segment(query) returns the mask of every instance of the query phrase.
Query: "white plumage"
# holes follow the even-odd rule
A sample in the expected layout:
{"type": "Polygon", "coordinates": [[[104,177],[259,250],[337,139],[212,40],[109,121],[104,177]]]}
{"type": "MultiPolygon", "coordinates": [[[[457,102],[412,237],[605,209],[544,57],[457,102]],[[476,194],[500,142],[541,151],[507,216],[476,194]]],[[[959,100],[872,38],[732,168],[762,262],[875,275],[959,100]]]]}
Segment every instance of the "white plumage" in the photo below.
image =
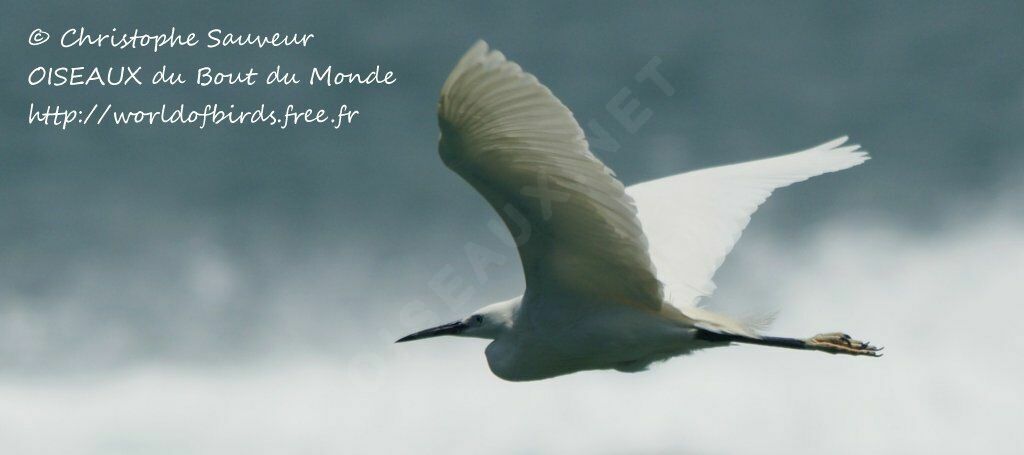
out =
{"type": "Polygon", "coordinates": [[[497,51],[490,52],[482,41],[473,46],[454,69],[442,88],[438,111],[442,135],[439,150],[445,164],[469,182],[489,201],[517,238],[527,237],[518,242],[528,288],[539,290],[553,286],[580,293],[586,293],[658,309],[662,300],[659,286],[647,254],[647,247],[635,207],[621,182],[589,150],[584,134],[567,108],[548,89],[497,51]],[[519,220],[530,220],[528,226],[519,220]]]}
{"type": "MultiPolygon", "coordinates": [[[[698,320],[707,319],[717,325],[728,322],[724,317],[696,307],[700,298],[710,296],[716,288],[712,278],[736,243],[755,210],[777,189],[822,174],[851,168],[870,158],[855,145],[844,145],[848,138],[842,137],[810,149],[786,155],[753,161],[692,171],[630,186],[626,192],[633,197],[650,246],[651,255],[668,302],[682,309],[684,313],[698,320]]],[[[731,329],[750,335],[753,329],[734,322],[731,329]]]]}
{"type": "Polygon", "coordinates": [[[405,341],[447,334],[494,339],[486,351],[491,370],[510,381],[538,379],[589,369],[641,370],[653,362],[701,348],[743,342],[840,353],[873,355],[877,349],[841,334],[827,334],[804,340],[760,336],[752,326],[695,305],[714,291],[713,275],[740,236],[752,214],[774,189],[862,163],[869,156],[841,138],[795,154],[699,170],[626,187],[590,152],[584,134],[568,109],[539,81],[480,40],[464,55],[443,85],[438,110],[441,133],[439,152],[443,162],[478,190],[502,218],[516,240],[526,282],[524,296],[490,305],[459,321],[422,331],[399,340],[405,341]]]}

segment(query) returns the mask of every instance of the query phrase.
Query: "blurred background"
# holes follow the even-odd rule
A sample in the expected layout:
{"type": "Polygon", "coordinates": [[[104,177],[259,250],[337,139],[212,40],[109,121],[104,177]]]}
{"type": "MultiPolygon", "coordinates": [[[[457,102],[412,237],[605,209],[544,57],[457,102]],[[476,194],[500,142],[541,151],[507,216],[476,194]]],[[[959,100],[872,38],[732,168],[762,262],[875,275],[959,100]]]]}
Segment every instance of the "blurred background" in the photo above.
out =
{"type": "Polygon", "coordinates": [[[259,3],[42,2],[4,4],[0,68],[0,402],[0,453],[425,453],[626,453],[905,453],[909,451],[1019,453],[1024,441],[1017,427],[1024,415],[1021,321],[1024,260],[1024,5],[1019,2],[652,2],[634,6],[611,2],[259,3]],[[442,165],[436,153],[435,98],[459,55],[480,37],[532,72],[572,109],[590,137],[598,124],[620,147],[595,151],[627,185],[684,171],[800,150],[847,133],[873,155],[865,165],[778,191],[759,211],[716,279],[720,290],[709,302],[726,309],[779,308],[772,334],[802,336],[839,329],[888,347],[883,359],[843,358],[746,346],[702,352],[655,366],[646,373],[588,372],[536,383],[506,384],[487,371],[482,340],[443,339],[395,346],[393,339],[523,292],[518,257],[488,225],[497,218],[479,195],[442,165]],[[361,111],[353,126],[339,130],[320,127],[71,127],[66,131],[25,123],[32,103],[153,109],[162,104],[349,105],[361,111]],[[164,64],[185,70],[210,65],[225,71],[322,66],[365,73],[377,65],[397,73],[397,85],[369,87],[52,87],[27,85],[26,76],[36,66],[144,65],[147,72],[164,64]],[[33,28],[47,29],[55,39],[67,28],[165,33],[173,26],[183,32],[314,33],[308,48],[164,49],[159,52],[26,45],[33,28]],[[624,88],[653,114],[636,132],[628,132],[605,107],[624,88]],[[633,76],[655,56],[673,96],[633,76]],[[479,274],[467,259],[466,245],[486,248],[501,260],[479,274]]]}

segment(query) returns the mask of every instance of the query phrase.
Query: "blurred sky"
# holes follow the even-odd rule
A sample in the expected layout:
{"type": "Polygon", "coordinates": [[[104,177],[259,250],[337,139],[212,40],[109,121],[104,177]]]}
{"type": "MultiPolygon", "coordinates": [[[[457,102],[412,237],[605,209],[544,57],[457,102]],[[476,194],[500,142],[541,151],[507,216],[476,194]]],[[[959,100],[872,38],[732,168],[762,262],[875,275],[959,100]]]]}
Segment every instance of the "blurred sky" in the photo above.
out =
{"type": "Polygon", "coordinates": [[[1010,423],[1022,419],[1020,305],[1024,267],[1024,6],[1019,2],[651,2],[640,5],[583,2],[229,3],[54,2],[6,3],[0,21],[0,138],[0,445],[22,453],[115,453],[333,452],[362,448],[518,453],[542,450],[620,452],[638,448],[646,452],[904,452],[911,449],[1019,451],[1024,441],[1010,423]],[[740,311],[753,306],[783,309],[772,333],[798,335],[841,329],[890,348],[878,361],[736,347],[676,359],[640,375],[597,372],[528,385],[503,383],[488,373],[479,341],[447,340],[392,346],[397,336],[522,292],[517,256],[487,226],[496,216],[473,190],[442,165],[436,154],[435,98],[460,53],[480,37],[548,84],[585,125],[597,120],[622,146],[617,152],[594,150],[627,185],[691,169],[796,151],[847,133],[873,155],[868,164],[779,191],[761,208],[717,279],[720,291],[711,302],[740,311]],[[162,103],[353,105],[362,112],[352,128],[162,127],[87,127],[59,131],[26,123],[29,102],[152,108],[162,103]],[[366,72],[378,64],[398,75],[391,87],[31,87],[24,78],[37,65],[144,65],[148,70],[163,64],[186,69],[209,65],[224,69],[329,66],[366,72]],[[221,29],[246,33],[315,33],[308,48],[133,51],[27,46],[26,37],[38,26],[54,34],[79,25],[95,32],[136,28],[149,33],[221,29]],[[625,86],[654,116],[632,134],[612,120],[604,105],[625,86]],[[493,250],[508,260],[479,277],[465,258],[467,241],[493,250]],[[671,97],[632,78],[654,56],[676,91],[671,97]],[[463,299],[449,299],[435,291],[438,280],[457,284],[463,299]]]}

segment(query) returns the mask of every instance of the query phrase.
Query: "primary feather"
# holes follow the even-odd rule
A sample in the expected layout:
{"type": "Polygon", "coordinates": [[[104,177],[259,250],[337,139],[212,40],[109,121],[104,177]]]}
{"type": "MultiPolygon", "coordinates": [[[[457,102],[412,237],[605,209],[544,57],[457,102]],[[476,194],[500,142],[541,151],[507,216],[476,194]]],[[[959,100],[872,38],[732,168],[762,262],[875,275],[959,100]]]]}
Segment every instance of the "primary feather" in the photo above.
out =
{"type": "Polygon", "coordinates": [[[658,277],[664,287],[666,300],[694,319],[707,320],[721,331],[737,332],[748,335],[755,331],[751,324],[743,324],[696,306],[699,300],[712,294],[715,287],[712,277],[740,237],[751,216],[774,190],[818,175],[854,167],[870,158],[856,145],[845,145],[847,138],[842,137],[803,151],[765,159],[692,171],[630,186],[626,191],[634,200],[649,243],[658,277]]]}

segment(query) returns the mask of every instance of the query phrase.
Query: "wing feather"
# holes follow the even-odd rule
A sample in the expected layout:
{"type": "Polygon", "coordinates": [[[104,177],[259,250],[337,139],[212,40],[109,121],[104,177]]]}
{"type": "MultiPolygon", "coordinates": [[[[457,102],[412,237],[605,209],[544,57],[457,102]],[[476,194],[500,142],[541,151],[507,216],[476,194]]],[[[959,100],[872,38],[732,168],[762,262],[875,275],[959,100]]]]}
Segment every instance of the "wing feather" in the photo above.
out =
{"type": "Polygon", "coordinates": [[[845,145],[845,136],[810,149],[782,156],[692,171],[631,186],[626,190],[635,200],[647,235],[659,278],[665,287],[666,300],[682,308],[695,306],[701,297],[709,295],[716,289],[712,277],[740,237],[751,216],[774,190],[819,175],[849,168],[865,162],[870,157],[856,145],[845,145]]]}
{"type": "Polygon", "coordinates": [[[662,305],[661,287],[647,252],[647,243],[632,200],[610,170],[590,152],[583,132],[569,110],[545,86],[498,51],[492,51],[480,40],[466,52],[443,85],[438,110],[441,138],[438,151],[444,163],[479,191],[498,213],[516,239],[529,291],[561,291],[655,309],[662,305]]]}

